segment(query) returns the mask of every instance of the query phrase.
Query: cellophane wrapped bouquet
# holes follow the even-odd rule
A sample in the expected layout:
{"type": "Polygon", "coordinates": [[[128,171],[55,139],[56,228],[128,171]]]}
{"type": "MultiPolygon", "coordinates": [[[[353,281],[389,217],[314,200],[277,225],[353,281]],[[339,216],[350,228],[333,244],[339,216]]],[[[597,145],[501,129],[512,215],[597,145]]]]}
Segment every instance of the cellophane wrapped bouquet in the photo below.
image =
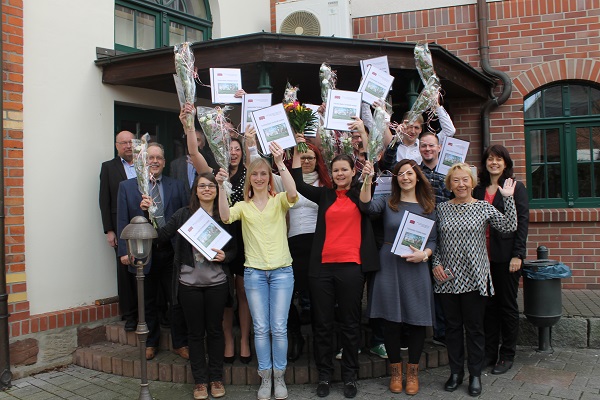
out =
{"type": "MultiPolygon", "coordinates": [[[[180,104],[189,103],[193,105],[195,101],[196,89],[195,81],[196,73],[194,65],[195,60],[194,55],[190,48],[191,44],[190,42],[185,42],[174,46],[174,57],[176,74],[182,85],[184,98],[179,98],[180,104]]],[[[193,128],[194,124],[193,115],[188,115],[186,121],[187,128],[193,128]]]]}
{"type": "MultiPolygon", "coordinates": [[[[215,157],[216,161],[221,168],[228,170],[230,162],[230,148],[231,136],[227,125],[228,121],[224,112],[231,110],[231,106],[223,108],[219,107],[212,108],[208,107],[197,107],[197,117],[200,124],[206,137],[207,142],[215,157]]],[[[232,186],[229,181],[225,181],[223,186],[227,195],[229,202],[232,191],[232,186]]]]}
{"type": "MultiPolygon", "coordinates": [[[[143,195],[151,196],[151,179],[147,157],[147,152],[148,142],[151,136],[147,133],[142,136],[142,139],[132,139],[133,151],[133,163],[136,174],[139,192],[143,195]]],[[[154,214],[158,208],[154,203],[154,201],[148,210],[151,222],[156,229],[158,226],[154,214]]]]}

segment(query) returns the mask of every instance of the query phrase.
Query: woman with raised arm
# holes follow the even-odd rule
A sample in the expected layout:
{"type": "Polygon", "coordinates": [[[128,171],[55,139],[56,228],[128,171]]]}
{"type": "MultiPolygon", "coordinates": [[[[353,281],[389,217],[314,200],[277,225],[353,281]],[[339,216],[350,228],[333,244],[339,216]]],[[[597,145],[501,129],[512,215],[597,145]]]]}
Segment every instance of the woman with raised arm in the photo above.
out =
{"type": "MultiPolygon", "coordinates": [[[[269,164],[263,157],[249,163],[244,189],[244,200],[230,207],[225,194],[221,191],[219,198],[219,211],[222,220],[226,223],[241,220],[245,254],[244,284],[254,324],[255,346],[258,362],[258,372],[262,380],[258,393],[258,400],[266,400],[271,398],[273,376],[275,399],[287,399],[287,391],[284,378],[287,361],[287,320],[294,283],[292,260],[288,247],[286,231],[286,214],[288,209],[297,202],[298,198],[294,181],[283,162],[284,150],[274,141],[269,146],[281,176],[285,191],[275,194],[273,175],[269,164]]],[[[216,176],[220,187],[229,175],[222,168],[216,176]]]]}
{"type": "Polygon", "coordinates": [[[334,333],[334,309],[338,306],[342,345],[344,349],[341,364],[345,398],[354,398],[357,393],[356,379],[358,370],[358,355],[360,336],[361,303],[365,273],[378,270],[379,266],[375,241],[369,217],[359,211],[359,185],[355,179],[354,161],[349,155],[339,155],[334,158],[331,166],[332,170],[333,188],[311,186],[304,182],[301,166],[301,155],[296,148],[294,153],[292,173],[299,192],[309,200],[318,205],[318,218],[312,247],[309,271],[309,283],[311,294],[311,308],[313,319],[314,347],[315,360],[319,375],[317,395],[323,397],[328,396],[334,369],[333,364],[334,350],[331,339],[334,333]]]}
{"type": "MultiPolygon", "coordinates": [[[[492,374],[503,374],[511,368],[515,357],[519,323],[519,313],[517,301],[517,296],[522,264],[526,256],[529,215],[529,206],[526,188],[521,182],[517,182],[514,194],[514,198],[517,214],[517,231],[509,233],[503,233],[490,226],[486,232],[489,255],[491,275],[495,293],[489,300],[486,307],[484,324],[485,336],[485,355],[484,368],[493,365],[492,374]]],[[[487,201],[504,214],[504,204],[499,189],[508,178],[513,178],[513,162],[507,149],[501,145],[492,145],[483,153],[482,164],[486,167],[481,169],[479,185],[475,188],[473,196],[477,199],[487,201]]]]}
{"type": "Polygon", "coordinates": [[[373,166],[369,161],[365,165],[363,171],[366,186],[360,193],[361,209],[373,215],[382,215],[384,231],[384,243],[380,251],[381,270],[375,274],[369,293],[368,312],[370,318],[381,318],[385,320],[384,331],[384,339],[392,375],[389,386],[391,393],[399,393],[403,390],[402,379],[401,338],[403,328],[408,330],[408,358],[405,393],[413,396],[419,391],[418,367],[425,340],[426,327],[433,325],[434,315],[433,291],[428,260],[435,250],[437,231],[434,223],[423,250],[410,246],[411,252],[400,256],[392,252],[392,245],[406,213],[412,213],[435,221],[435,200],[430,183],[414,160],[404,159],[394,166],[391,195],[371,199],[371,177],[373,173],[373,166]]]}
{"type": "Polygon", "coordinates": [[[446,340],[451,374],[445,385],[445,390],[452,392],[462,383],[464,376],[464,333],[466,329],[467,362],[469,373],[469,384],[468,391],[471,396],[480,396],[482,389],[480,376],[484,359],[485,340],[483,324],[487,298],[494,294],[486,245],[486,230],[489,224],[499,231],[506,233],[515,231],[517,227],[517,217],[513,196],[516,183],[510,178],[505,180],[503,187],[499,189],[503,199],[505,210],[503,214],[486,201],[479,201],[473,198],[472,194],[475,178],[468,164],[459,163],[452,166],[448,172],[445,181],[446,187],[454,194],[454,198],[437,206],[437,217],[438,235],[437,246],[433,259],[433,275],[437,282],[433,290],[440,295],[446,322],[446,340]]]}
{"type": "MultiPolygon", "coordinates": [[[[244,259],[243,243],[240,223],[235,223],[232,227],[232,234],[238,246],[238,251],[235,259],[231,261],[230,268],[234,278],[235,291],[237,300],[240,334],[240,351],[239,358],[242,363],[247,364],[253,359],[250,346],[250,330],[252,322],[243,282],[244,259]]],[[[230,150],[229,180],[232,184],[231,205],[244,200],[244,185],[246,174],[245,160],[243,150],[243,144],[240,138],[236,136],[231,138],[230,150]]],[[[185,122],[188,114],[195,115],[195,109],[192,104],[186,103],[179,114],[186,134],[189,154],[197,173],[213,172],[198,149],[197,139],[193,129],[187,128],[185,122]]],[[[223,327],[225,338],[224,363],[233,363],[235,359],[235,348],[233,330],[234,309],[229,304],[225,309],[223,320],[223,327]]]]}
{"type": "MultiPolygon", "coordinates": [[[[223,249],[214,249],[217,255],[211,260],[207,260],[182,236],[176,232],[200,207],[224,228],[229,231],[230,227],[222,223],[219,218],[217,196],[218,192],[217,183],[212,173],[203,173],[196,177],[192,186],[193,190],[189,206],[177,210],[163,228],[158,228],[158,242],[166,242],[175,238],[174,256],[173,302],[179,302],[182,307],[188,330],[188,339],[191,369],[195,384],[193,392],[194,399],[207,399],[209,388],[212,397],[217,398],[226,395],[223,383],[223,363],[224,341],[222,325],[223,313],[226,303],[230,300],[233,293],[232,279],[228,265],[236,255],[236,243],[231,239],[223,249]],[[205,360],[208,353],[208,366],[205,360]]],[[[152,197],[144,195],[140,207],[146,211],[152,204],[152,197]]]]}

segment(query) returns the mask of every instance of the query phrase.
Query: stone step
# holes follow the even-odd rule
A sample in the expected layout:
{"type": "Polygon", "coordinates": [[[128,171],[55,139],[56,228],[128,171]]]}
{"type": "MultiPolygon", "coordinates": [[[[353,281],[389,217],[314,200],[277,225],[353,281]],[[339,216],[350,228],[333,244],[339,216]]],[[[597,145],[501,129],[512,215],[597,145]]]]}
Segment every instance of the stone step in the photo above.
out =
{"type": "MultiPolygon", "coordinates": [[[[140,378],[140,356],[138,348],[131,345],[107,341],[76,349],[74,356],[73,364],[90,369],[127,377],[140,378]]],[[[189,362],[168,350],[160,350],[154,360],[148,361],[148,380],[178,383],[193,383],[189,362]]],[[[255,358],[247,365],[237,360],[232,364],[224,364],[224,383],[237,385],[260,384],[260,379],[257,373],[257,362],[255,358]]],[[[300,359],[293,363],[289,363],[286,372],[286,383],[293,384],[318,383],[318,376],[316,367],[309,353],[305,352],[300,359]]],[[[365,379],[389,375],[389,362],[364,350],[359,356],[359,364],[358,379],[365,379]]],[[[427,343],[420,360],[420,369],[433,368],[449,364],[446,348],[427,343]]],[[[340,362],[334,362],[335,369],[333,379],[337,381],[341,380],[340,362]]],[[[403,357],[407,359],[407,354],[403,351],[403,357]]]]}

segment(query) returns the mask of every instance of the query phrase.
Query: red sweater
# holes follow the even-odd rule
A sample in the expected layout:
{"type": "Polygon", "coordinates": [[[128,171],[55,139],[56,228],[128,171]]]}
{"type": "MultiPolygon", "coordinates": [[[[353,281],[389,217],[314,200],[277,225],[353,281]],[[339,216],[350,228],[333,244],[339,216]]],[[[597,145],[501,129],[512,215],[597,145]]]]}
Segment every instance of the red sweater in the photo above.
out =
{"type": "Polygon", "coordinates": [[[352,263],[361,264],[360,252],[361,238],[361,214],[358,208],[347,195],[347,190],[336,190],[337,198],[325,213],[325,224],[326,228],[325,239],[322,252],[322,263],[352,263]]]}

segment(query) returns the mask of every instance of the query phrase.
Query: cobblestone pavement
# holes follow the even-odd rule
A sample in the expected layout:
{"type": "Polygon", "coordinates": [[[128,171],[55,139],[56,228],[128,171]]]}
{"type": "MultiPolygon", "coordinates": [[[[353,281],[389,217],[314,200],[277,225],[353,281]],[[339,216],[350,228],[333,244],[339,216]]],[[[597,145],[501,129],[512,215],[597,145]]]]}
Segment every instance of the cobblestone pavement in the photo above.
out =
{"type": "MultiPolygon", "coordinates": [[[[585,400],[600,399],[600,349],[555,349],[554,354],[541,354],[529,347],[518,348],[516,363],[506,374],[497,376],[487,373],[482,377],[483,387],[482,399],[514,400],[533,399],[558,399],[585,400]]],[[[17,399],[27,400],[76,399],[110,400],[115,399],[137,399],[139,394],[139,380],[112,375],[74,366],[69,366],[61,370],[44,373],[14,381],[11,389],[0,393],[0,400],[17,399]]],[[[443,384],[449,374],[448,366],[420,371],[420,391],[413,399],[429,398],[438,399],[469,399],[466,382],[453,394],[443,391],[443,384]]],[[[391,394],[387,388],[389,378],[359,380],[357,399],[397,399],[407,396],[404,394],[391,394]]],[[[164,400],[192,399],[192,385],[157,382],[150,382],[150,392],[155,399],[164,400]]],[[[233,400],[242,399],[256,399],[257,385],[241,386],[227,385],[225,399],[233,400]]],[[[317,399],[315,385],[289,385],[289,399],[317,399]]],[[[334,383],[328,400],[343,399],[342,383],[334,383]]]]}

